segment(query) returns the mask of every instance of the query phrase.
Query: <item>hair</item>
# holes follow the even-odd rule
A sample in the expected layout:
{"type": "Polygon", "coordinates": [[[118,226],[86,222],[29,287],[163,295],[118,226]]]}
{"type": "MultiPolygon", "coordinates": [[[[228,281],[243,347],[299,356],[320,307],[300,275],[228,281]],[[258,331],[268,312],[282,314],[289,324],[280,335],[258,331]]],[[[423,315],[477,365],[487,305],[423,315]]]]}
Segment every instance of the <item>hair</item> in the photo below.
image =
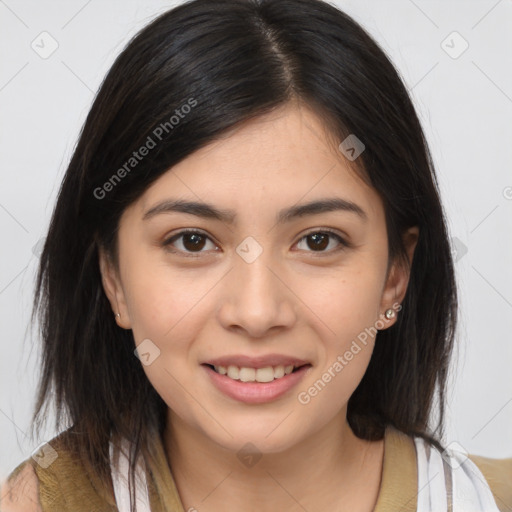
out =
{"type": "Polygon", "coordinates": [[[135,445],[130,464],[132,477],[138,453],[146,454],[151,432],[163,433],[167,406],[155,391],[134,354],[133,332],[118,327],[102,285],[98,257],[100,247],[118,264],[117,235],[120,216],[158,178],[183,159],[235,127],[295,101],[312,108],[338,142],[353,133],[366,145],[356,164],[360,172],[383,199],[390,261],[406,261],[402,235],[408,227],[419,226],[419,234],[402,311],[392,327],[378,332],[372,358],[362,380],[348,402],[347,419],[356,436],[369,440],[381,440],[388,424],[409,435],[420,436],[439,448],[443,431],[445,388],[456,325],[457,297],[452,256],[434,166],[422,128],[405,85],[387,55],[359,24],[335,7],[320,0],[191,0],[163,13],[135,35],[115,61],[101,85],[86,120],[61,185],[41,257],[36,282],[32,322],[37,314],[43,346],[42,369],[32,424],[39,427],[50,402],[55,406],[57,429],[66,421],[73,429],[73,450],[101,476],[109,476],[108,443],[110,436],[127,438],[135,445]],[[133,162],[133,152],[150,140],[156,143],[144,158],[133,162]],[[437,426],[430,424],[433,411],[438,413],[437,426]]]}

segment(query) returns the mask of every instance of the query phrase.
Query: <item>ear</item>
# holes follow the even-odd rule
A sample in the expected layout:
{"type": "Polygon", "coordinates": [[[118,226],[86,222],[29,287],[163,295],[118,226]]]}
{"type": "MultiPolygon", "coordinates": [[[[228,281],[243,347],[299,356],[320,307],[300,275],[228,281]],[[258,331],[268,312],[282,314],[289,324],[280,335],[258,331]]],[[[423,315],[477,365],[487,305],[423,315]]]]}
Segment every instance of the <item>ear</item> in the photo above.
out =
{"type": "Polygon", "coordinates": [[[118,271],[103,247],[99,247],[99,264],[103,287],[111,306],[115,320],[119,326],[125,329],[131,329],[131,323],[123,289],[118,271]]]}
{"type": "Polygon", "coordinates": [[[418,240],[419,234],[419,230],[417,226],[413,226],[406,231],[403,235],[403,241],[406,252],[407,258],[406,262],[399,260],[395,261],[390,268],[385,286],[382,295],[380,307],[380,315],[379,319],[386,325],[382,329],[388,328],[396,322],[397,316],[402,308],[401,304],[405,296],[410,276],[410,268],[412,264],[414,253],[418,240]],[[393,317],[389,319],[385,317],[385,313],[388,309],[392,309],[395,313],[393,317]]]}

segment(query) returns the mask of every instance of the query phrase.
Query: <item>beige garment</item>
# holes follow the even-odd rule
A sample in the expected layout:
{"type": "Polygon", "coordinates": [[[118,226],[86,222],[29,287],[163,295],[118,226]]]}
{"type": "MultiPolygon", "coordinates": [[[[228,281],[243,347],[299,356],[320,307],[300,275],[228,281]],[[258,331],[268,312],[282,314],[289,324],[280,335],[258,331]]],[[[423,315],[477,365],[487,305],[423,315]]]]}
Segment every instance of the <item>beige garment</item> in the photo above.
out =
{"type": "MultiPolygon", "coordinates": [[[[71,434],[67,430],[48,443],[58,452],[58,458],[45,470],[31,458],[24,461],[9,475],[9,479],[13,478],[28,464],[33,465],[39,480],[39,495],[43,512],[113,512],[117,510],[112,490],[105,491],[99,480],[90,469],[79,461],[73,459],[62,446],[63,437],[71,434]]],[[[414,442],[412,438],[389,426],[385,432],[383,470],[380,490],[374,512],[415,512],[417,503],[417,466],[414,442]]],[[[154,459],[147,461],[148,471],[147,478],[151,512],[185,512],[169,467],[161,437],[156,436],[153,448],[154,459]]],[[[512,458],[504,459],[493,459],[470,455],[470,459],[477,465],[489,484],[500,512],[512,512],[512,458]]]]}

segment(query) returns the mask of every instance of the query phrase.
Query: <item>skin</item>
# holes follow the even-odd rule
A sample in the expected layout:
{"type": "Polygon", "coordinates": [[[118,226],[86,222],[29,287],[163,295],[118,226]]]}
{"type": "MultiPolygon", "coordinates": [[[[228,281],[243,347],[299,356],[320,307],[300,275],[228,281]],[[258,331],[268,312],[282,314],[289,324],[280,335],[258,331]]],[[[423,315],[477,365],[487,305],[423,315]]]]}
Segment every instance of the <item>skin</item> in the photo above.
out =
{"type": "MultiPolygon", "coordinates": [[[[314,112],[299,103],[290,103],[278,110],[246,123],[193,154],[165,173],[123,213],[120,223],[118,269],[101,250],[100,263],[104,288],[121,328],[132,329],[136,345],[149,338],[160,350],[160,355],[143,371],[169,408],[164,442],[172,472],[186,511],[193,507],[204,512],[230,509],[251,512],[320,510],[373,510],[380,488],[384,441],[370,442],[356,438],[346,420],[347,403],[366,371],[375,341],[371,336],[350,362],[307,405],[299,402],[296,394],[309,388],[351,345],[357,335],[380,320],[379,329],[389,328],[397,319],[385,319],[382,313],[403,301],[409,277],[407,265],[392,264],[388,273],[388,246],[383,204],[378,194],[358,177],[314,112]],[[310,362],[312,366],[297,386],[280,398],[264,404],[248,404],[229,398],[214,387],[201,363],[215,357],[233,354],[261,355],[270,353],[292,355],[310,362]],[[144,213],[161,201],[171,198],[205,202],[236,212],[236,223],[230,224],[185,213],[166,212],[143,221],[144,213]],[[274,218],[281,209],[319,199],[340,197],[358,204],[366,214],[366,220],[348,211],[335,211],[305,216],[277,225],[274,218]],[[199,229],[207,237],[195,252],[189,237],[177,238],[173,246],[163,247],[161,243],[185,228],[199,229]],[[251,263],[247,263],[235,250],[248,235],[254,238],[264,251],[251,263]],[[319,250],[308,235],[321,232],[328,227],[352,244],[346,248],[333,236],[319,250]],[[243,464],[236,454],[249,441],[262,456],[251,468],[243,464]]],[[[419,231],[412,227],[403,237],[410,263],[419,231]]]]}

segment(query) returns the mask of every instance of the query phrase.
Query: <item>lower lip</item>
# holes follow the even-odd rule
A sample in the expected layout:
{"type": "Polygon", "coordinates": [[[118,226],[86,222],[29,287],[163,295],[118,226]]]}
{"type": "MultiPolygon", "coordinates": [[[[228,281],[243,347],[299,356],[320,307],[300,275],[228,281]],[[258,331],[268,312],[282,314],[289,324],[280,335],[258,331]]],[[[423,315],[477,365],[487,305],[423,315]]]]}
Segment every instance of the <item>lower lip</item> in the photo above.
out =
{"type": "Polygon", "coordinates": [[[207,365],[201,365],[205,368],[213,383],[218,389],[226,395],[236,400],[250,404],[256,404],[269,402],[282,396],[301,381],[304,376],[311,367],[311,365],[303,366],[296,371],[281,378],[275,379],[271,382],[264,383],[254,382],[244,382],[232,379],[226,376],[218,373],[207,365]]]}

